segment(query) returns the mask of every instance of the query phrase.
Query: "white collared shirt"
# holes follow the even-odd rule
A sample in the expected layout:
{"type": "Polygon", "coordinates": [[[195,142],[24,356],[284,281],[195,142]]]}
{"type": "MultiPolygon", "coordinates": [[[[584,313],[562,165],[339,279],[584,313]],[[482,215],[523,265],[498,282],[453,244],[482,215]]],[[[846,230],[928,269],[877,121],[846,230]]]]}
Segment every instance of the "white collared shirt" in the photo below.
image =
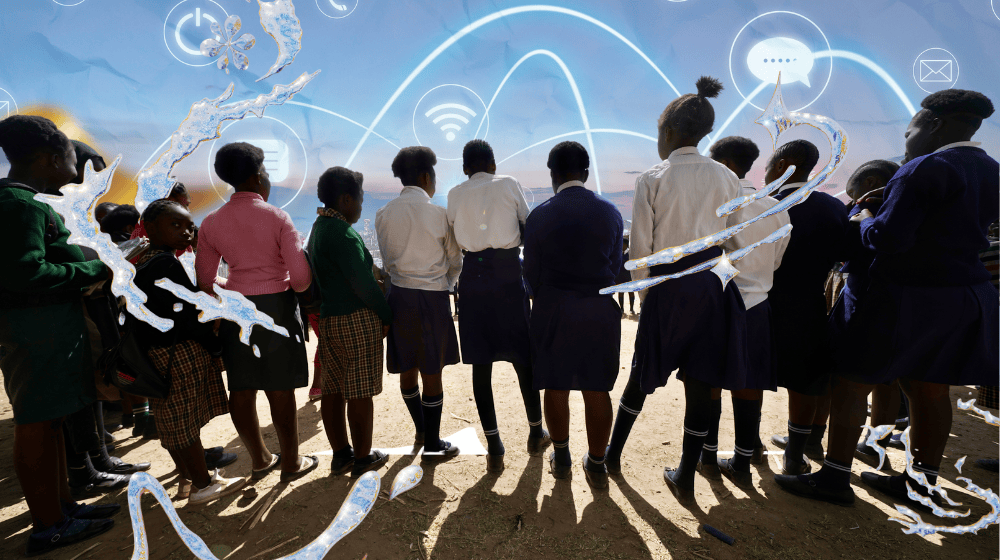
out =
{"type": "Polygon", "coordinates": [[[562,184],[556,189],[555,194],[557,194],[566,188],[578,186],[581,187],[586,187],[582,181],[574,180],[573,181],[569,181],[562,184]]]}
{"type": "Polygon", "coordinates": [[[507,249],[516,248],[521,244],[520,229],[527,217],[529,209],[519,182],[512,177],[479,172],[448,192],[447,218],[453,229],[455,239],[463,251],[477,252],[487,249],[507,249]]]}
{"type": "Polygon", "coordinates": [[[462,269],[462,254],[449,226],[446,209],[433,204],[425,191],[419,187],[405,186],[397,198],[392,200],[376,212],[375,227],[384,264],[393,285],[405,288],[433,291],[450,291],[454,286],[462,269]]]}
{"type": "MultiPolygon", "coordinates": [[[[759,246],[733,265],[741,272],[733,279],[744,301],[747,310],[766,300],[769,291],[773,283],[773,273],[779,266],[790,237],[786,237],[776,242],[759,246]]],[[[759,241],[790,222],[787,212],[781,212],[752,224],[722,245],[728,253],[759,241]]],[[[779,202],[775,199],[768,196],[752,203],[735,214],[740,222],[746,221],[764,212],[779,202]]],[[[749,180],[739,180],[743,195],[752,195],[757,191],[749,180]]]]}
{"type": "Polygon", "coordinates": [[[973,141],[960,141],[943,146],[934,151],[933,153],[937,153],[948,149],[960,147],[979,147],[981,144],[981,142],[973,141]]]}
{"type": "MultiPolygon", "coordinates": [[[[736,216],[718,217],[715,210],[722,204],[742,194],[736,175],[722,164],[699,154],[696,147],[684,147],[673,151],[667,159],[639,176],[636,181],[630,237],[630,259],[642,258],[669,247],[678,246],[722,230],[736,223],[736,216]]],[[[632,270],[632,279],[637,280],[649,277],[649,268],[632,270]]]]}

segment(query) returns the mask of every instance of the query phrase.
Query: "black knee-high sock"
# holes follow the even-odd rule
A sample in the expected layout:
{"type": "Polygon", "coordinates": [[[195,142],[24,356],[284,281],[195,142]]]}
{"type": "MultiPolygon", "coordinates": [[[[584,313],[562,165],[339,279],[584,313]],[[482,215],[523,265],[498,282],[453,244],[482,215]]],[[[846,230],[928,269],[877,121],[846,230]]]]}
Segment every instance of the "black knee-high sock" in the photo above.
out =
{"type": "Polygon", "coordinates": [[[826,433],[827,429],[827,425],[810,425],[810,434],[807,439],[807,443],[811,445],[822,445],[822,440],[826,433]]]}
{"type": "Polygon", "coordinates": [[[65,443],[69,482],[71,486],[78,487],[87,484],[92,480],[97,477],[98,473],[92,465],[86,452],[75,452],[67,436],[65,443]]]}
{"type": "Polygon", "coordinates": [[[646,395],[640,388],[638,378],[633,376],[628,382],[622,395],[609,444],[607,455],[615,459],[620,458],[625,444],[636,420],[642,409],[646,395]]]}
{"type": "Polygon", "coordinates": [[[540,391],[533,389],[533,374],[531,364],[524,364],[512,363],[518,378],[519,386],[522,397],[529,426],[529,437],[541,437],[543,433],[542,426],[542,411],[540,395],[540,391]]]}
{"type": "Polygon", "coordinates": [[[443,393],[436,395],[427,395],[426,391],[421,400],[423,409],[423,413],[425,424],[425,451],[435,452],[442,450],[442,444],[440,438],[440,428],[443,403],[443,393]]]}
{"type": "Polygon", "coordinates": [[[562,465],[572,465],[572,460],[569,445],[569,436],[565,439],[560,441],[553,440],[554,451],[556,462],[562,465]]]}
{"type": "Polygon", "coordinates": [[[491,380],[492,364],[474,364],[472,368],[473,372],[473,392],[480,420],[488,446],[488,453],[492,455],[503,455],[505,451],[498,429],[491,380]]]}
{"type": "Polygon", "coordinates": [[[733,398],[735,433],[735,451],[733,465],[735,469],[744,472],[749,472],[751,457],[759,439],[759,423],[762,404],[760,400],[746,400],[733,398]]]}
{"type": "Polygon", "coordinates": [[[705,438],[701,452],[701,463],[715,466],[717,462],[718,440],[718,436],[721,413],[721,398],[710,400],[708,410],[708,420],[709,418],[708,432],[705,438]]]}
{"type": "Polygon", "coordinates": [[[785,456],[796,461],[805,461],[803,454],[804,448],[812,432],[812,427],[809,425],[801,425],[788,421],[788,440],[785,451],[785,456]]]}
{"type": "Polygon", "coordinates": [[[93,405],[98,435],[103,439],[105,434],[107,432],[105,427],[103,411],[103,406],[101,401],[95,401],[93,405]]]}
{"type": "Polygon", "coordinates": [[[88,454],[91,462],[96,470],[106,472],[114,466],[107,451],[106,445],[102,441],[99,449],[95,451],[90,451],[88,454]]]}
{"type": "Polygon", "coordinates": [[[405,403],[415,427],[415,431],[419,433],[425,432],[424,418],[419,389],[419,383],[413,387],[405,389],[401,388],[401,392],[405,403]]]}
{"type": "Polygon", "coordinates": [[[692,487],[694,483],[695,468],[701,453],[710,425],[711,389],[707,384],[689,377],[685,381],[685,406],[684,433],[682,447],[682,455],[677,472],[677,481],[681,486],[692,487]]]}

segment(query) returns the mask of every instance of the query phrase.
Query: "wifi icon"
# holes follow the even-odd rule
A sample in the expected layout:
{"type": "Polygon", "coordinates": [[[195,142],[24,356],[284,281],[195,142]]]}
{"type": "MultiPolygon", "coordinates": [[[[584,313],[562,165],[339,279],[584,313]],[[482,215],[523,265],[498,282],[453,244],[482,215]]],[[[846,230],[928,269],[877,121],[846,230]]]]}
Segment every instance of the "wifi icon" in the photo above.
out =
{"type": "Polygon", "coordinates": [[[425,112],[425,117],[432,118],[433,124],[438,125],[442,132],[446,132],[445,136],[448,141],[454,141],[456,137],[456,132],[460,132],[464,126],[470,123],[469,117],[475,117],[477,114],[474,110],[464,105],[457,103],[445,103],[433,107],[425,112]],[[459,113],[460,112],[466,113],[468,117],[459,113]]]}

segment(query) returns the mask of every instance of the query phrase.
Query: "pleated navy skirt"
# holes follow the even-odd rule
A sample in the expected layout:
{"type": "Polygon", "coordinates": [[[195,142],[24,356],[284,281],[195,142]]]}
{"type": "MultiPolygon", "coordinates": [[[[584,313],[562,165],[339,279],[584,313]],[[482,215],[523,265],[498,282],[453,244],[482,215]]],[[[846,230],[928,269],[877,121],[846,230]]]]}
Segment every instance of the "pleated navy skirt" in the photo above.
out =
{"type": "Polygon", "coordinates": [[[621,309],[611,296],[575,292],[542,285],[535,297],[530,317],[530,331],[534,389],[597,391],[609,391],[613,388],[619,372],[621,337],[621,309]]]}
{"type": "Polygon", "coordinates": [[[821,289],[811,293],[782,293],[773,291],[768,296],[772,314],[772,327],[777,349],[777,385],[804,395],[821,396],[828,392],[831,375],[828,334],[828,320],[825,294],[821,289]]]}
{"type": "Polygon", "coordinates": [[[874,280],[860,306],[850,307],[854,294],[844,293],[834,309],[831,325],[833,339],[861,341],[852,372],[844,376],[863,383],[880,384],[902,378],[951,385],[997,385],[1000,368],[1000,334],[997,289],[988,281],[968,286],[904,286],[874,280]]]}
{"type": "Polygon", "coordinates": [[[451,313],[449,291],[432,291],[403,288],[393,285],[388,292],[388,302],[393,314],[393,321],[386,342],[386,365],[389,373],[401,373],[418,367],[423,374],[433,375],[439,374],[445,366],[460,363],[459,346],[451,313]]]}
{"type": "MultiPolygon", "coordinates": [[[[651,288],[642,302],[631,375],[638,376],[642,390],[648,394],[665,385],[674,370],[680,369],[682,374],[703,382],[713,387],[732,390],[746,388],[747,353],[746,310],[735,284],[731,282],[724,288],[718,276],[709,270],[667,281],[651,288]]],[[[650,277],[678,272],[721,254],[721,250],[714,247],[670,265],[660,265],[652,268],[650,277]]]]}
{"type": "Polygon", "coordinates": [[[529,304],[527,292],[522,277],[521,264],[517,249],[500,250],[491,249],[480,252],[466,254],[458,286],[459,296],[459,330],[461,337],[461,354],[464,364],[485,364],[501,361],[524,364],[530,363],[530,348],[528,328],[529,304]]]}
{"type": "Polygon", "coordinates": [[[746,310],[747,347],[747,358],[748,362],[745,389],[777,391],[777,386],[776,352],[772,328],[770,301],[766,300],[746,310]]]}

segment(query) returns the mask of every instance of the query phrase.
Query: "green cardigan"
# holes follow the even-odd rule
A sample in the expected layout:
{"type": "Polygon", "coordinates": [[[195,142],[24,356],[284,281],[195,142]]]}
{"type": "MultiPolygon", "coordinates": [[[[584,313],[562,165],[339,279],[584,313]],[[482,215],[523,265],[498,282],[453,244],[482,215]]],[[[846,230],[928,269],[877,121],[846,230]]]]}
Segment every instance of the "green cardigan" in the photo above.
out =
{"type": "Polygon", "coordinates": [[[322,297],[321,316],[326,317],[347,315],[365,307],[372,309],[386,326],[392,323],[392,313],[373,273],[373,258],[358,233],[345,221],[337,218],[319,215],[315,223],[308,248],[317,276],[313,281],[318,281],[322,297]]]}
{"type": "Polygon", "coordinates": [[[62,220],[50,206],[33,198],[38,191],[3,178],[0,183],[0,244],[0,289],[10,292],[41,295],[77,291],[106,277],[107,269],[104,263],[98,260],[87,262],[80,247],[66,243],[70,234],[62,220]],[[55,220],[54,238],[46,242],[45,235],[51,216],[55,220]]]}

